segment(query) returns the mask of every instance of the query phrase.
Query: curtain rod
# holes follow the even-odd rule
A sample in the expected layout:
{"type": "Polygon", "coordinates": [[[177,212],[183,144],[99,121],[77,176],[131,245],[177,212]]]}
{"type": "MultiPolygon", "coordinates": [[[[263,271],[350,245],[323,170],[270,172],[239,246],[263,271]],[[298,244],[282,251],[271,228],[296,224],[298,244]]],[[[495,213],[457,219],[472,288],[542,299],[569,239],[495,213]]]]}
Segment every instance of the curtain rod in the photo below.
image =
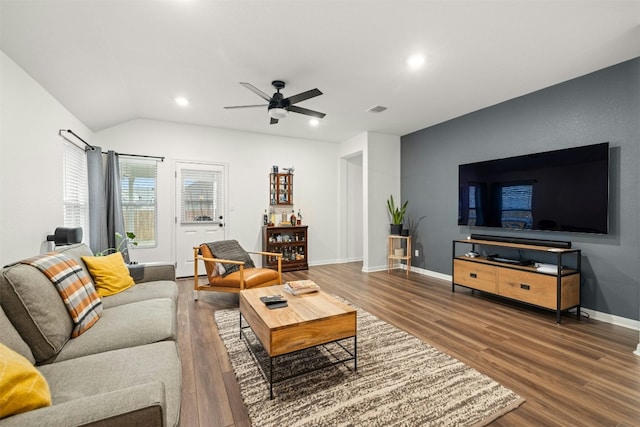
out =
{"type": "Polygon", "coordinates": [[[60,129],[58,133],[59,135],[60,136],[64,138],[64,137],[61,132],[65,132],[69,133],[85,144],[88,147],[92,149],[95,149],[95,147],[88,143],[83,139],[71,130],[69,129],[60,129]]]}
{"type": "MultiPolygon", "coordinates": [[[[165,157],[163,156],[143,155],[132,154],[120,153],[115,153],[120,156],[132,157],[147,158],[156,159],[160,161],[160,162],[164,162],[165,157]]],[[[102,152],[102,154],[109,154],[106,152],[102,152]]]]}
{"type": "MultiPolygon", "coordinates": [[[[70,129],[60,129],[58,135],[66,139],[62,133],[65,132],[69,133],[85,144],[85,145],[91,149],[97,148],[88,143],[78,135],[70,129]]],[[[164,162],[165,157],[163,156],[141,155],[131,154],[119,153],[115,153],[122,156],[148,158],[157,159],[162,162],[164,162]]],[[[107,154],[106,152],[102,152],[102,154],[107,154]]]]}

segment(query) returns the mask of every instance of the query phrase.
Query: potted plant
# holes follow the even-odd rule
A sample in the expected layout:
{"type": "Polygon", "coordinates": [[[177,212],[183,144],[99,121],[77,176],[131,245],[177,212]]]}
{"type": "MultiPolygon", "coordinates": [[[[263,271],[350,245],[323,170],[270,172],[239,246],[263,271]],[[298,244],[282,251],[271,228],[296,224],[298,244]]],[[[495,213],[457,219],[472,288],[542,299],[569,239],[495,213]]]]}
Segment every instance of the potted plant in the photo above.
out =
{"type": "Polygon", "coordinates": [[[129,245],[137,246],[138,242],[134,241],[136,235],[132,232],[126,232],[126,237],[117,231],[115,234],[116,247],[108,248],[95,254],[97,256],[104,256],[112,254],[117,252],[128,253],[129,245]]]}
{"type": "Polygon", "coordinates": [[[390,230],[390,234],[395,235],[400,235],[402,231],[402,225],[406,211],[406,209],[409,201],[405,201],[402,206],[396,206],[394,202],[393,196],[391,195],[387,202],[388,211],[391,219],[390,230]]]}

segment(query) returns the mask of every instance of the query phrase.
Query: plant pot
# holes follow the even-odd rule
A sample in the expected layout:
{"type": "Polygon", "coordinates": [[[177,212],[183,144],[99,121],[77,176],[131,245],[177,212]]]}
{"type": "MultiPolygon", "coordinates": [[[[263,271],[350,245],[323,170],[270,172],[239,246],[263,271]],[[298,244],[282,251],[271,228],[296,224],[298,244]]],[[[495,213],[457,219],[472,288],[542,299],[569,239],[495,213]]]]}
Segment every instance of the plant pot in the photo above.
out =
{"type": "Polygon", "coordinates": [[[400,235],[402,231],[402,224],[390,224],[390,234],[393,235],[400,235]]]}
{"type": "Polygon", "coordinates": [[[410,230],[408,229],[403,228],[401,231],[401,235],[407,237],[409,236],[410,230]]]}
{"type": "Polygon", "coordinates": [[[394,251],[394,255],[399,257],[404,256],[404,248],[395,248],[394,251]]]}

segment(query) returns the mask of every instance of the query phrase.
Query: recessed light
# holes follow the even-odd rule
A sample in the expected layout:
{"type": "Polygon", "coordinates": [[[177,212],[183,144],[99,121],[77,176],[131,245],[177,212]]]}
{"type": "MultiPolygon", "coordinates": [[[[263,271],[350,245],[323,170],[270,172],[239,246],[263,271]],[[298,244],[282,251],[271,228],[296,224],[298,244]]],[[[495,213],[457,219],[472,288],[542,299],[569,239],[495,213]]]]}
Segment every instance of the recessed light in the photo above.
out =
{"type": "Polygon", "coordinates": [[[175,100],[176,104],[182,107],[186,107],[189,103],[189,100],[183,97],[176,97],[175,100]]]}
{"type": "Polygon", "coordinates": [[[309,121],[309,125],[313,126],[314,127],[318,126],[319,124],[319,120],[314,118],[315,119],[310,119],[309,121]]]}
{"type": "Polygon", "coordinates": [[[421,54],[417,54],[410,56],[407,60],[407,65],[408,65],[410,69],[417,69],[421,67],[424,64],[425,60],[425,56],[421,54]]]}

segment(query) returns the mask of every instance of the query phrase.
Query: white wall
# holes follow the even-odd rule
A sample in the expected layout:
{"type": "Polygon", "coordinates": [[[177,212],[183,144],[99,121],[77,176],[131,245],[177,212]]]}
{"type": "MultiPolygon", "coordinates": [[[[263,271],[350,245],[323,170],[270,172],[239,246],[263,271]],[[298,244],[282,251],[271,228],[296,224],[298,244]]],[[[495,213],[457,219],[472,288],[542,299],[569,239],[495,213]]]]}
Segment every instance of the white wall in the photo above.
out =
{"type": "Polygon", "coordinates": [[[350,184],[350,175],[353,180],[353,165],[351,164],[354,158],[359,158],[362,172],[360,192],[357,196],[362,206],[361,210],[365,210],[364,203],[363,188],[366,173],[364,169],[364,165],[367,147],[367,133],[362,133],[340,144],[338,153],[339,159],[339,172],[340,174],[338,191],[340,195],[338,208],[339,220],[340,249],[339,254],[342,259],[348,260],[351,249],[356,243],[350,240],[356,238],[352,231],[357,226],[362,228],[362,237],[360,253],[363,263],[363,270],[366,268],[368,256],[365,243],[367,230],[367,218],[361,211],[358,217],[350,210],[353,202],[349,199],[354,197],[356,189],[355,184],[350,184]]]}
{"type": "Polygon", "coordinates": [[[309,263],[313,265],[338,262],[338,219],[337,210],[338,166],[336,161],[338,144],[323,141],[286,138],[221,129],[141,119],[128,122],[94,134],[94,144],[122,153],[164,156],[166,161],[158,164],[158,247],[145,249],[133,248],[131,257],[138,262],[170,260],[175,260],[174,247],[175,186],[174,174],[175,161],[227,162],[229,169],[229,212],[226,222],[226,237],[236,239],[248,250],[260,250],[262,218],[264,209],[268,207],[269,187],[268,175],[273,164],[282,167],[295,166],[293,196],[295,211],[301,210],[304,224],[309,226],[309,263]]]}
{"type": "MultiPolygon", "coordinates": [[[[358,219],[349,217],[349,191],[354,189],[348,186],[348,177],[353,171],[347,162],[355,156],[362,156],[362,213],[363,237],[362,245],[363,271],[367,272],[386,269],[387,239],[389,232],[389,219],[387,214],[386,201],[389,195],[393,194],[396,200],[400,200],[400,137],[396,136],[370,132],[366,132],[340,144],[339,154],[341,179],[340,212],[341,223],[348,224],[353,228],[358,219]]],[[[349,233],[346,226],[341,229],[341,248],[346,255],[349,250],[349,233]]]]}
{"type": "Polygon", "coordinates": [[[40,252],[47,235],[52,234],[56,227],[63,225],[63,197],[62,140],[58,135],[59,129],[72,129],[90,143],[92,133],[47,92],[0,50],[0,240],[0,265],[4,265],[40,252]]]}
{"type": "Polygon", "coordinates": [[[395,200],[400,201],[400,137],[376,133],[367,133],[367,154],[363,167],[365,174],[364,207],[368,225],[365,235],[368,254],[368,260],[365,271],[371,271],[386,269],[387,261],[387,237],[389,233],[389,219],[387,211],[387,200],[391,194],[395,200]]]}
{"type": "Polygon", "coordinates": [[[363,257],[363,253],[364,225],[362,220],[363,216],[363,159],[362,154],[347,158],[347,170],[346,174],[347,197],[347,246],[346,261],[361,261],[363,257]]]}
{"type": "Polygon", "coordinates": [[[5,264],[39,253],[43,248],[47,235],[63,222],[63,187],[62,140],[58,135],[58,129],[71,129],[90,143],[124,153],[166,156],[158,169],[159,238],[157,247],[149,249],[133,248],[133,259],[137,261],[175,261],[174,236],[175,161],[227,162],[229,166],[229,210],[227,236],[237,239],[249,249],[260,249],[262,213],[268,205],[268,174],[272,165],[295,167],[294,198],[296,212],[301,208],[304,224],[309,225],[309,263],[313,265],[342,262],[362,251],[363,271],[386,268],[386,240],[388,221],[385,204],[389,194],[399,197],[400,137],[370,133],[364,133],[340,144],[315,140],[297,139],[141,119],[128,122],[94,134],[1,51],[0,54],[0,214],[0,263],[5,264]],[[362,213],[347,210],[347,192],[358,193],[356,187],[347,188],[348,177],[357,175],[353,161],[348,166],[347,157],[362,157],[362,213]],[[357,242],[355,227],[362,225],[362,242],[357,242]]]}

